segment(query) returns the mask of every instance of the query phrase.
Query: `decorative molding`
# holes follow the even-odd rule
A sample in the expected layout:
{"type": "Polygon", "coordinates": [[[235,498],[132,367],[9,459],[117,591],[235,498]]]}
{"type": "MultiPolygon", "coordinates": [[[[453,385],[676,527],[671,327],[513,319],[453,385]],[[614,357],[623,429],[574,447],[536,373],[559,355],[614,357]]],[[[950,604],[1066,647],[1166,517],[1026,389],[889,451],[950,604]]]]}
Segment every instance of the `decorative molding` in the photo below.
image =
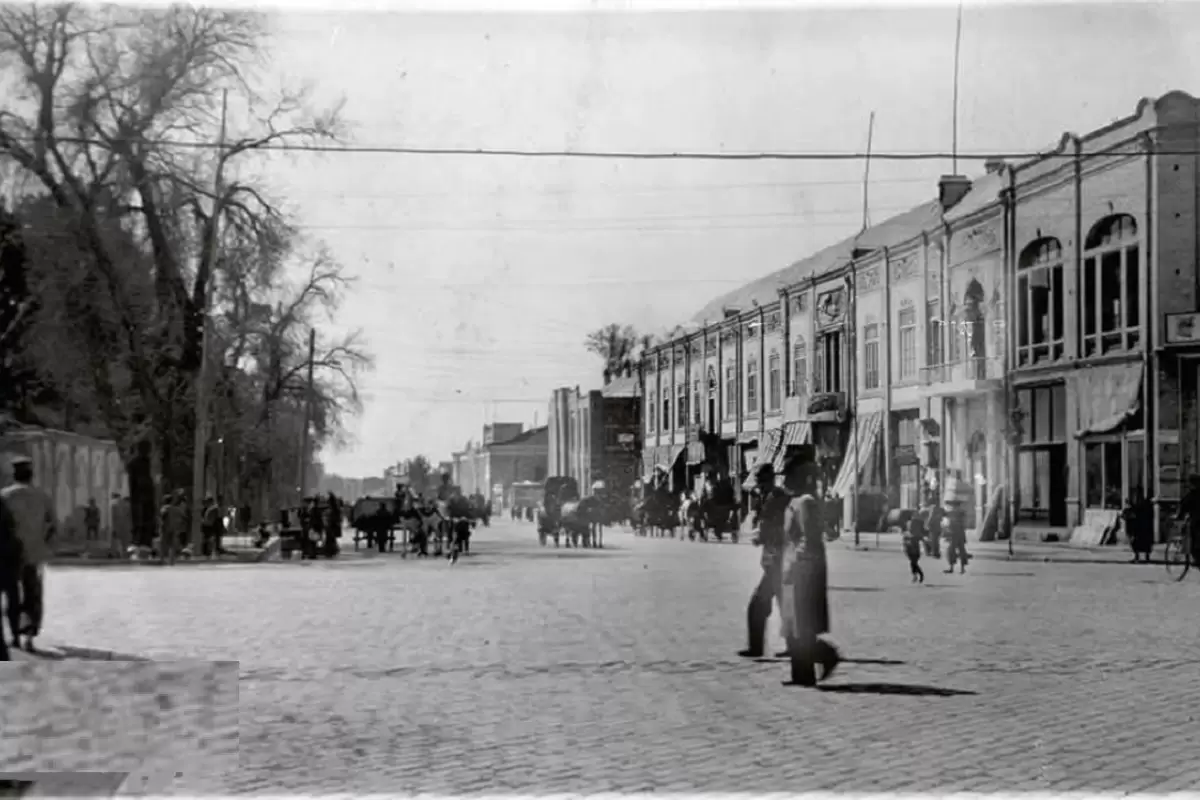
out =
{"type": "Polygon", "coordinates": [[[897,284],[911,280],[917,276],[918,270],[918,262],[916,253],[912,253],[896,259],[890,262],[891,274],[891,280],[893,284],[897,284]]]}
{"type": "Polygon", "coordinates": [[[681,346],[675,346],[673,353],[676,365],[680,365],[684,361],[685,355],[685,349],[681,346]]]}
{"type": "Polygon", "coordinates": [[[957,238],[953,252],[955,264],[961,263],[973,257],[999,248],[999,240],[993,223],[984,223],[971,228],[957,238]]]}
{"type": "Polygon", "coordinates": [[[745,324],[743,327],[745,339],[755,339],[758,335],[758,322],[751,322],[745,324]]]}
{"type": "Polygon", "coordinates": [[[767,315],[766,322],[766,333],[772,333],[778,331],[782,323],[781,313],[778,311],[773,311],[767,315]]]}
{"type": "Polygon", "coordinates": [[[715,334],[709,334],[706,338],[706,348],[710,353],[718,349],[719,336],[715,334]]]}
{"type": "Polygon", "coordinates": [[[863,318],[864,325],[870,325],[878,323],[878,318],[876,314],[865,314],[863,318]]]}
{"type": "Polygon", "coordinates": [[[858,272],[856,276],[857,290],[859,294],[865,294],[879,289],[882,285],[880,266],[877,265],[865,268],[858,272]]]}
{"type": "Polygon", "coordinates": [[[791,298],[792,313],[801,313],[806,311],[808,306],[808,291],[802,291],[791,298]]]}
{"type": "Polygon", "coordinates": [[[817,322],[819,327],[830,327],[843,324],[846,308],[846,291],[844,287],[839,287],[818,294],[816,306],[817,322]]]}
{"type": "Polygon", "coordinates": [[[899,308],[910,308],[915,307],[915,301],[910,297],[902,297],[899,302],[899,308]]]}

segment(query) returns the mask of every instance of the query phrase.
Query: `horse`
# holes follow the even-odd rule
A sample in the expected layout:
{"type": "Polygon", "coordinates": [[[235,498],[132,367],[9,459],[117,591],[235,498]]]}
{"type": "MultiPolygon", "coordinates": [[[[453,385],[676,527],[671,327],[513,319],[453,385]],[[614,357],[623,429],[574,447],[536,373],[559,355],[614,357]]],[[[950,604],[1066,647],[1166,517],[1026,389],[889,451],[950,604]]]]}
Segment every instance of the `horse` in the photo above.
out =
{"type": "Polygon", "coordinates": [[[568,501],[562,505],[560,515],[560,525],[567,537],[567,546],[580,546],[580,539],[583,547],[603,548],[603,529],[606,522],[606,517],[603,499],[594,494],[576,501],[568,501]]]}
{"type": "Polygon", "coordinates": [[[675,529],[679,526],[678,507],[678,499],[663,486],[649,490],[645,496],[634,508],[634,517],[635,531],[642,536],[649,535],[659,537],[667,535],[674,539],[675,529]]]}

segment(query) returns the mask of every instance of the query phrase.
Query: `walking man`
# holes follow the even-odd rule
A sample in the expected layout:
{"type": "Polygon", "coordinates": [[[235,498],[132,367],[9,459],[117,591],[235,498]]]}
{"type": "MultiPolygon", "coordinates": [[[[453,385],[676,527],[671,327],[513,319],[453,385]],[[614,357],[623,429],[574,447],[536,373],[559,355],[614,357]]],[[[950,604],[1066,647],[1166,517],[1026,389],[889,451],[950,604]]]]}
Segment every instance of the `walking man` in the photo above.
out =
{"type": "Polygon", "coordinates": [[[91,497],[84,513],[84,517],[86,536],[88,542],[99,541],[100,511],[94,497],[91,497]]]}
{"type": "Polygon", "coordinates": [[[184,503],[184,490],[176,490],[163,507],[160,514],[160,539],[159,556],[161,561],[166,564],[172,565],[176,563],[180,543],[186,532],[188,521],[184,503]]]}
{"type": "MultiPolygon", "coordinates": [[[[20,571],[23,556],[20,542],[15,527],[15,522],[5,503],[0,498],[0,604],[7,604],[7,616],[14,641],[19,637],[20,591],[19,587],[20,571]]],[[[4,618],[0,616],[0,661],[10,661],[10,656],[7,636],[4,630],[4,618]]]]}
{"type": "Polygon", "coordinates": [[[11,514],[23,553],[19,576],[20,598],[18,630],[14,632],[15,644],[20,647],[20,633],[26,637],[24,649],[34,652],[33,640],[40,632],[43,616],[43,589],[42,570],[50,554],[49,541],[54,531],[54,517],[49,497],[39,488],[32,485],[33,471],[31,459],[22,456],[12,460],[14,483],[0,491],[0,498],[11,514]]]}
{"type": "Polygon", "coordinates": [[[767,463],[756,468],[755,477],[760,500],[756,520],[758,531],[756,542],[762,546],[761,564],[762,576],[747,607],[748,647],[738,653],[739,657],[758,658],[764,655],[766,627],[774,604],[779,597],[781,576],[780,572],[783,543],[783,518],[791,497],[782,489],[775,485],[774,465],[767,463]]]}

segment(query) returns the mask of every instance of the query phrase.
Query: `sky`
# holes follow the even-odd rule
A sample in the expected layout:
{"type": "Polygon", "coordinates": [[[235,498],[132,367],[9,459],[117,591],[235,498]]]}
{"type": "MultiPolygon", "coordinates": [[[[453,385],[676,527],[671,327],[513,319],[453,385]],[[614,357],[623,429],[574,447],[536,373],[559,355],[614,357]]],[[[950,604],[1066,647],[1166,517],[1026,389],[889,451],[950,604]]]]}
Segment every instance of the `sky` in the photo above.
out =
{"type": "MultiPolygon", "coordinates": [[[[271,166],[271,182],[296,210],[307,236],[325,241],[355,279],[332,329],[362,328],[377,368],[360,380],[365,412],[349,423],[350,446],[320,455],[327,471],[349,476],[380,475],[386,466],[421,453],[435,462],[480,436],[486,421],[544,422],[552,388],[599,388],[602,363],[582,346],[587,332],[614,321],[652,332],[686,321],[711,299],[855,232],[862,224],[862,161],[665,162],[341,153],[291,156],[271,166]]],[[[563,150],[860,152],[865,150],[869,115],[875,111],[873,152],[951,150],[955,7],[861,9],[804,7],[789,11],[699,11],[668,13],[457,13],[279,12],[270,63],[282,80],[313,82],[319,98],[343,97],[353,145],[563,150]]],[[[1054,145],[1065,131],[1083,133],[1132,113],[1139,98],[1178,89],[1200,95],[1200,4],[1075,5],[965,6],[962,23],[958,133],[959,153],[1028,152],[1054,145]]],[[[875,222],[935,197],[938,176],[952,171],[948,160],[872,162],[868,214],[875,222]]],[[[980,174],[981,160],[959,159],[959,172],[980,174]]]]}

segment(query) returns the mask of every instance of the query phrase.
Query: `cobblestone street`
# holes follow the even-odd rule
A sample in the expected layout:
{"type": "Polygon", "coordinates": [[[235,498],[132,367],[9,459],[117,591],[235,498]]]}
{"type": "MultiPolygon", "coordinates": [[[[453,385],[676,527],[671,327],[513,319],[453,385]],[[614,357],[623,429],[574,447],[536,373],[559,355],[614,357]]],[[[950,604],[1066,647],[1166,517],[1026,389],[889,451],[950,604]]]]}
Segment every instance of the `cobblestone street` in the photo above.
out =
{"type": "Polygon", "coordinates": [[[785,688],[786,663],[744,663],[734,653],[744,645],[745,603],[759,573],[755,548],[646,539],[609,531],[604,551],[539,549],[531,524],[502,521],[476,534],[473,554],[458,565],[379,556],[333,563],[163,568],[53,569],[48,577],[48,640],[168,658],[240,659],[241,770],[225,777],[228,792],[722,791],[1183,790],[1200,786],[1191,738],[1200,723],[1200,698],[1190,689],[1200,661],[1194,618],[1200,599],[1200,579],[1170,584],[1161,566],[976,562],[966,576],[948,575],[926,558],[927,585],[910,585],[906,561],[896,553],[857,553],[833,544],[830,559],[834,635],[849,660],[822,691],[785,688]]]}

